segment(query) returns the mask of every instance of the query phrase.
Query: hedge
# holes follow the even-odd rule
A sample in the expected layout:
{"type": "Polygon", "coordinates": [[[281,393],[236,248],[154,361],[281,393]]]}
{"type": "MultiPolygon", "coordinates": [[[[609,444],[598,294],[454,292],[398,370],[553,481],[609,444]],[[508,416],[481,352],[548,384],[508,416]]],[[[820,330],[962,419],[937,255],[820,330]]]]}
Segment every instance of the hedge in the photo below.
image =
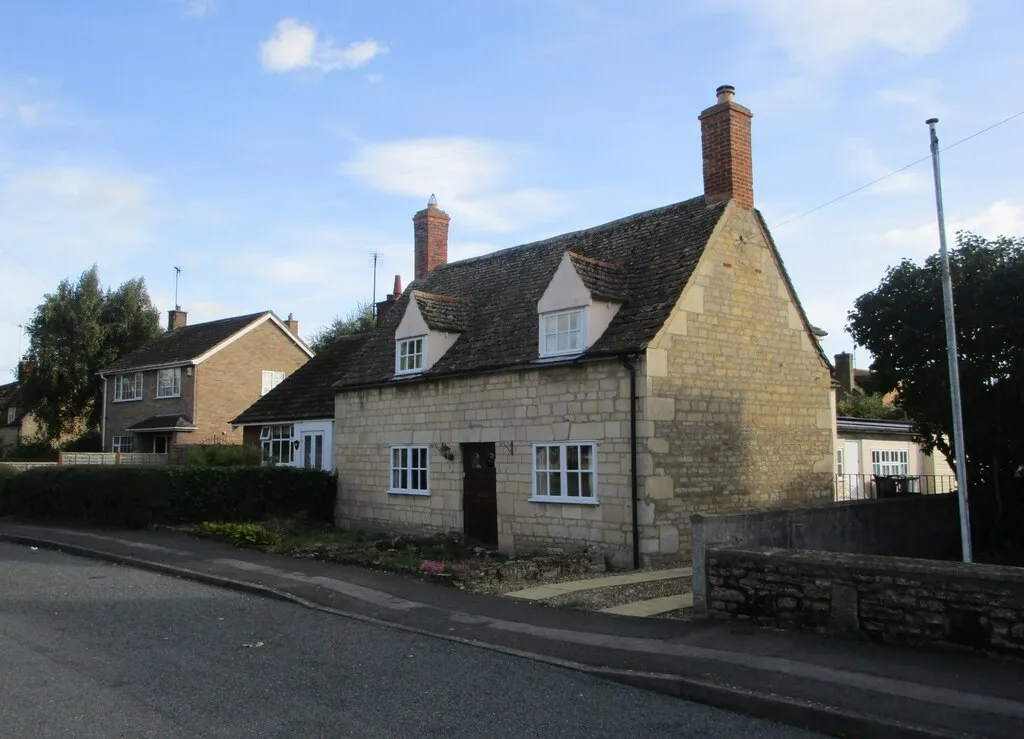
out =
{"type": "Polygon", "coordinates": [[[0,515],[127,528],[142,528],[155,524],[195,523],[205,521],[258,521],[273,516],[291,516],[303,512],[312,520],[331,522],[337,487],[336,476],[322,471],[277,467],[208,467],[53,466],[28,470],[4,481],[0,488],[0,515]]]}

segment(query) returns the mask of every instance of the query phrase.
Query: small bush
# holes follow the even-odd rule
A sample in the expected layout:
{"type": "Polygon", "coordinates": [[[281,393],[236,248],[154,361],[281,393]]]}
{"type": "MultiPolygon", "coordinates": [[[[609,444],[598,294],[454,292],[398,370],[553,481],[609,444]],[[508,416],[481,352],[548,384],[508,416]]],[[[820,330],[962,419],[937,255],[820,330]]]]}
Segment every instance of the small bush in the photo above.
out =
{"type": "Polygon", "coordinates": [[[303,513],[311,520],[331,522],[337,487],[335,475],[321,471],[280,467],[208,467],[53,466],[28,470],[6,481],[0,493],[0,514],[99,525],[140,528],[156,524],[194,523],[205,521],[254,521],[276,516],[288,517],[303,513]]]}
{"type": "Polygon", "coordinates": [[[236,546],[248,546],[252,547],[277,546],[281,544],[283,540],[281,533],[277,531],[256,523],[210,522],[203,522],[200,526],[198,532],[202,535],[230,542],[236,546]]]}
{"type": "Polygon", "coordinates": [[[185,465],[207,467],[254,466],[259,466],[262,462],[260,447],[251,445],[212,445],[198,444],[188,446],[183,448],[183,460],[185,465]]]}
{"type": "Polygon", "coordinates": [[[80,436],[67,442],[61,446],[62,450],[68,452],[102,452],[101,432],[97,431],[87,431],[80,436]]]}
{"type": "Polygon", "coordinates": [[[32,442],[17,445],[5,448],[4,453],[4,459],[11,461],[57,461],[58,457],[58,452],[55,448],[44,442],[32,442]]]}
{"type": "Polygon", "coordinates": [[[4,497],[4,488],[7,481],[20,474],[18,470],[8,465],[0,463],[0,515],[5,515],[3,503],[4,497]]]}

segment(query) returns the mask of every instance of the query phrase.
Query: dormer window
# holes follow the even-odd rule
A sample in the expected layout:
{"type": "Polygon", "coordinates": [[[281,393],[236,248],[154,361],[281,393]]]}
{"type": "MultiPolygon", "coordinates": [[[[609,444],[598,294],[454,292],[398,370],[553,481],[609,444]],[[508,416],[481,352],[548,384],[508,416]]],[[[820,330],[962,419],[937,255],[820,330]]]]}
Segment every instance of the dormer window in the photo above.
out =
{"type": "Polygon", "coordinates": [[[586,326],[586,308],[574,308],[573,309],[550,312],[540,315],[540,329],[539,334],[540,342],[539,353],[541,357],[547,357],[582,353],[585,348],[586,326]]]}
{"type": "Polygon", "coordinates": [[[396,341],[396,374],[409,374],[423,371],[426,337],[420,336],[396,341]]]}

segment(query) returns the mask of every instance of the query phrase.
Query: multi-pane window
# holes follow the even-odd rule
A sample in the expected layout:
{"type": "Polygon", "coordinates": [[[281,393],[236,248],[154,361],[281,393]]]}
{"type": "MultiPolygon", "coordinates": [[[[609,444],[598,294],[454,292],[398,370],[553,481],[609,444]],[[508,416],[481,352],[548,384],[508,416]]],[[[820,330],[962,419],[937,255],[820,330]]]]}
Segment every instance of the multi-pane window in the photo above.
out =
{"type": "Polygon", "coordinates": [[[844,475],[844,458],[842,449],[836,449],[836,474],[840,476],[844,475]]]}
{"type": "Polygon", "coordinates": [[[391,481],[390,492],[425,494],[429,493],[429,469],[428,446],[396,446],[391,448],[391,481]]]}
{"type": "Polygon", "coordinates": [[[282,382],[285,378],[285,372],[281,371],[262,370],[262,378],[261,395],[265,395],[282,382]]]}
{"type": "Polygon", "coordinates": [[[278,465],[291,463],[293,459],[293,425],[288,425],[262,426],[261,433],[262,459],[264,464],[278,465]]]}
{"type": "Polygon", "coordinates": [[[181,367],[165,369],[159,370],[157,374],[157,398],[170,398],[179,397],[181,392],[181,367]]]}
{"type": "Polygon", "coordinates": [[[872,460],[872,471],[875,476],[907,476],[909,472],[909,455],[907,450],[889,449],[872,450],[871,454],[872,460]]]}
{"type": "Polygon", "coordinates": [[[130,453],[134,451],[134,437],[130,435],[125,436],[114,436],[112,443],[112,451],[116,453],[130,453]]]}
{"type": "Polygon", "coordinates": [[[593,502],[596,498],[596,445],[589,442],[570,442],[554,444],[538,444],[534,446],[534,487],[533,498],[563,502],[593,502]]]}
{"type": "Polygon", "coordinates": [[[308,433],[303,435],[303,467],[307,468],[320,469],[324,469],[324,435],[321,433],[308,433]]]}
{"type": "Polygon", "coordinates": [[[423,370],[424,362],[424,337],[417,337],[408,339],[398,340],[396,348],[396,373],[409,373],[423,370]]]}
{"type": "Polygon", "coordinates": [[[582,352],[584,348],[584,312],[582,308],[549,313],[540,316],[540,356],[550,356],[582,352]]]}
{"type": "Polygon", "coordinates": [[[12,406],[7,409],[7,424],[13,424],[15,420],[17,412],[17,408],[12,406]]]}
{"type": "Polygon", "coordinates": [[[138,400],[142,399],[143,377],[141,372],[125,374],[115,376],[114,389],[114,401],[118,402],[138,400]]]}

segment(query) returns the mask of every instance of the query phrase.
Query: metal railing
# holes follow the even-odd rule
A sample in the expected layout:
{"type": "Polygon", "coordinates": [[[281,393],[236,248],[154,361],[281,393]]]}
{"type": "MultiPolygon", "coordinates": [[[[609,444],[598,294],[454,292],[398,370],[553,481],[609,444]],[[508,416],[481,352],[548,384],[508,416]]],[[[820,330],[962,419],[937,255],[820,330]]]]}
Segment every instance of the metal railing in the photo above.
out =
{"type": "Polygon", "coordinates": [[[952,493],[957,490],[955,475],[886,475],[860,474],[841,474],[834,477],[834,500],[840,501],[893,498],[907,495],[952,493]]]}

